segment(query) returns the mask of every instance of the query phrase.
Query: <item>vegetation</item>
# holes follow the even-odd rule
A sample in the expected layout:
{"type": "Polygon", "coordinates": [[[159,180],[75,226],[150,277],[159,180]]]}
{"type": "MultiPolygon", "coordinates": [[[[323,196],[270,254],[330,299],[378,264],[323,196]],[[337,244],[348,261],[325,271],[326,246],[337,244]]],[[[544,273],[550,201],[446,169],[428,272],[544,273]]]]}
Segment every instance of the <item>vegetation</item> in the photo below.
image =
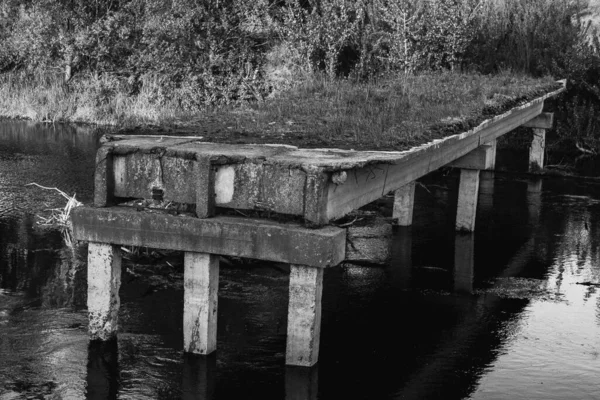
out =
{"type": "Polygon", "coordinates": [[[326,76],[316,77],[275,97],[241,106],[221,107],[203,114],[202,123],[178,124],[177,130],[181,133],[199,134],[212,141],[262,142],[300,145],[304,147],[328,147],[362,149],[403,150],[430,140],[471,129],[487,118],[501,113],[519,104],[563,86],[550,78],[538,79],[516,74],[502,74],[487,76],[471,73],[438,72],[404,76],[400,79],[390,77],[362,82],[347,80],[331,80],[326,76]],[[200,124],[203,129],[198,133],[200,124]]]}
{"type": "MultiPolygon", "coordinates": [[[[302,113],[319,112],[313,119],[330,121],[354,115],[344,104],[371,99],[360,115],[380,130],[392,129],[401,122],[377,116],[380,108],[391,110],[408,98],[414,101],[415,83],[431,77],[430,71],[453,71],[459,81],[469,74],[510,74],[567,78],[572,85],[564,101],[557,106],[557,137],[570,148],[600,151],[598,119],[600,104],[600,45],[587,0],[256,0],[252,2],[241,0],[5,0],[0,7],[0,114],[51,121],[68,120],[125,125],[189,123],[198,122],[198,114],[212,116],[211,107],[262,101],[248,108],[271,118],[267,108],[277,104],[280,110],[300,103],[302,113]],[[309,98],[320,90],[331,95],[331,110],[312,105],[309,98]],[[381,107],[374,105],[382,99],[392,102],[381,107]]],[[[357,135],[361,128],[357,121],[349,121],[350,127],[340,124],[326,135],[357,135]]]]}

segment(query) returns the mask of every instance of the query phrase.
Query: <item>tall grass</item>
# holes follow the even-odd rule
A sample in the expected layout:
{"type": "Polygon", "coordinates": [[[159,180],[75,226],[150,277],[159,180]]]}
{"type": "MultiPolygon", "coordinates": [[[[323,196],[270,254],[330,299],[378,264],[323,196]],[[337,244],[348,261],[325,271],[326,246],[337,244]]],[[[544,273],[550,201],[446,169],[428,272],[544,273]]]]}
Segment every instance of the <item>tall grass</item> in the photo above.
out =
{"type": "Polygon", "coordinates": [[[535,79],[521,74],[505,73],[494,76],[486,76],[474,73],[440,72],[414,75],[404,74],[364,82],[345,79],[331,79],[325,75],[317,75],[291,90],[284,92],[261,103],[253,103],[244,109],[227,110],[223,109],[217,112],[222,121],[235,121],[238,129],[282,143],[298,141],[303,144],[315,147],[329,145],[345,148],[404,149],[455,129],[457,133],[468,129],[481,120],[483,115],[505,110],[507,100],[532,96],[549,90],[557,84],[552,78],[535,79]]]}
{"type": "Polygon", "coordinates": [[[183,110],[176,99],[179,97],[177,91],[171,92],[169,98],[164,97],[164,89],[156,77],[145,77],[141,83],[139,91],[133,95],[127,82],[106,74],[101,76],[89,74],[79,77],[68,84],[64,83],[61,75],[18,72],[0,74],[0,115],[10,118],[25,118],[40,122],[80,122],[107,125],[127,126],[149,124],[169,124],[196,116],[195,112],[183,110]]]}

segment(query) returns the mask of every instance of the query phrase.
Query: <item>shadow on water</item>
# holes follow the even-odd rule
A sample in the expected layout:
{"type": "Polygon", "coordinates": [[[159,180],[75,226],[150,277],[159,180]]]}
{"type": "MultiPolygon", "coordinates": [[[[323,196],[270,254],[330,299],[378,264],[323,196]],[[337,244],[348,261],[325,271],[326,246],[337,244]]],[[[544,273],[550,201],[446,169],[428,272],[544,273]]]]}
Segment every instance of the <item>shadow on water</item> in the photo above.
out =
{"type": "MultiPolygon", "coordinates": [[[[414,226],[387,231],[390,260],[378,267],[348,264],[325,270],[320,363],[312,369],[285,367],[289,268],[283,265],[223,259],[220,276],[217,353],[207,358],[182,355],[183,255],[149,250],[128,254],[123,264],[119,338],[106,344],[87,341],[86,288],[86,246],[66,247],[59,231],[36,227],[34,215],[59,204],[63,200],[23,185],[31,181],[77,193],[80,200],[91,201],[97,132],[76,131],[68,127],[39,127],[19,122],[0,126],[0,386],[0,399],[52,398],[125,399],[333,399],[506,399],[570,399],[593,398],[600,367],[600,295],[594,283],[600,283],[600,185],[553,179],[538,181],[498,173],[482,178],[476,234],[454,234],[457,176],[453,172],[427,177],[417,189],[414,226]]],[[[385,213],[391,213],[389,199],[378,206],[385,213]]]]}

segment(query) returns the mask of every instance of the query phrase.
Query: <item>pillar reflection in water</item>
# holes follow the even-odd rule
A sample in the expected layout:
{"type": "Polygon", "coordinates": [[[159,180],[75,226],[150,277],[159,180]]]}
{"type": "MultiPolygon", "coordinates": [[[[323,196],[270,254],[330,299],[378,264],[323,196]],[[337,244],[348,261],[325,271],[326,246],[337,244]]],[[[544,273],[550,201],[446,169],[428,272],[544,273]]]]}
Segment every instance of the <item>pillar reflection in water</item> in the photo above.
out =
{"type": "Polygon", "coordinates": [[[474,233],[456,233],[455,238],[454,273],[454,292],[473,293],[474,265],[474,233]]]}
{"type": "Polygon", "coordinates": [[[412,228],[409,226],[399,226],[394,228],[391,246],[391,265],[389,271],[391,281],[394,287],[399,288],[409,288],[411,281],[412,259],[412,228]]]}
{"type": "Polygon", "coordinates": [[[285,377],[285,400],[316,400],[318,392],[318,366],[314,366],[310,368],[289,366],[286,366],[285,377]]]}
{"type": "Polygon", "coordinates": [[[88,355],[86,385],[87,390],[85,399],[92,400],[116,399],[118,390],[119,382],[118,348],[117,339],[106,341],[90,341],[88,348],[88,355]]]}
{"type": "Polygon", "coordinates": [[[214,398],[216,373],[216,353],[207,356],[184,353],[183,371],[182,400],[209,400],[214,398]]]}
{"type": "Polygon", "coordinates": [[[482,170],[480,173],[480,185],[479,194],[493,195],[494,191],[494,185],[495,175],[494,171],[482,170]]]}
{"type": "Polygon", "coordinates": [[[542,179],[536,178],[528,181],[527,192],[527,201],[529,224],[533,227],[538,227],[540,220],[541,196],[542,191],[543,183],[542,179]]]}

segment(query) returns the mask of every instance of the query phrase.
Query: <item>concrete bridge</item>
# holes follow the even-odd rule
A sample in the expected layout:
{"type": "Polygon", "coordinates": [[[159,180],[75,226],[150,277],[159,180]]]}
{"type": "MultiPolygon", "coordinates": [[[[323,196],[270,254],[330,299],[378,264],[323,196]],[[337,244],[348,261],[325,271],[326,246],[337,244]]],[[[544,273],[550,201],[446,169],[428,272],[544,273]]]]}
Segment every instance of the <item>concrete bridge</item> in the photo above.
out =
{"type": "Polygon", "coordinates": [[[303,149],[282,145],[243,145],[208,143],[194,137],[106,136],[97,154],[94,206],[74,209],[72,219],[75,239],[89,242],[88,265],[88,305],[90,338],[106,340],[117,334],[121,267],[120,246],[127,245],[184,251],[184,352],[210,354],[216,350],[219,266],[219,256],[224,255],[290,263],[290,271],[286,365],[311,366],[318,362],[323,278],[323,269],[341,263],[346,257],[346,230],[330,222],[391,192],[395,194],[393,216],[400,226],[411,226],[415,183],[417,179],[441,167],[452,166],[461,170],[456,226],[457,231],[474,232],[481,171],[493,171],[495,163],[496,139],[520,126],[533,127],[535,132],[530,151],[530,170],[543,168],[545,130],[552,126],[552,115],[543,112],[544,100],[563,92],[562,88],[486,121],[473,130],[434,141],[403,152],[359,151],[331,149],[303,149]]]}

